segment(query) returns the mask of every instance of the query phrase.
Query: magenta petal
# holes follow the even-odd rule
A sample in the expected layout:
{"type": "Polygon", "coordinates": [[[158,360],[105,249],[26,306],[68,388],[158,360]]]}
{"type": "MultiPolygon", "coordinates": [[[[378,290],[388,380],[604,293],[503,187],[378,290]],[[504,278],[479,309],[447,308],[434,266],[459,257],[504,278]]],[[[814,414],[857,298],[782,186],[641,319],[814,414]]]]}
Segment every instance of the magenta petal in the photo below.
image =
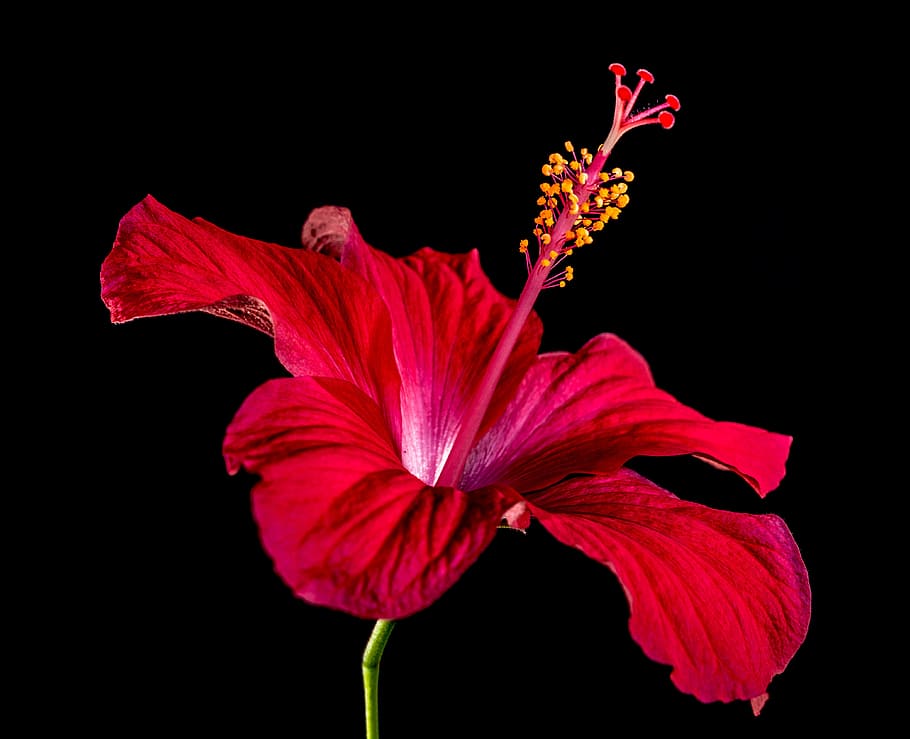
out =
{"type": "Polygon", "coordinates": [[[710,420],[656,387],[644,359],[618,337],[606,333],[593,338],[575,354],[555,353],[542,355],[528,372],[504,413],[473,449],[462,484],[466,489],[498,480],[520,491],[539,489],[574,473],[613,474],[632,457],[642,455],[661,456],[691,454],[738,473],[762,496],[777,487],[784,475],[791,438],[747,425],[710,420]]]}
{"type": "Polygon", "coordinates": [[[393,440],[375,403],[350,383],[319,378],[286,378],[268,382],[249,395],[228,428],[223,451],[230,472],[246,469],[260,478],[253,490],[253,508],[264,546],[282,580],[300,597],[312,603],[331,607],[365,618],[402,618],[428,606],[446,591],[490,543],[506,509],[518,499],[512,491],[491,486],[468,494],[456,489],[428,487],[404,469],[395,452],[393,440]]]}
{"type": "MultiPolygon", "coordinates": [[[[366,244],[347,209],[328,206],[314,210],[303,227],[302,240],[307,248],[338,257],[344,266],[367,279],[383,299],[391,315],[394,346],[402,382],[402,448],[407,450],[406,467],[427,483],[436,480],[489,361],[516,302],[498,292],[483,273],[477,250],[455,256],[425,248],[403,259],[396,259],[366,244]]],[[[538,317],[533,313],[528,319],[503,373],[481,429],[482,433],[501,412],[527,369],[534,361],[543,329],[538,317]]]]}
{"type": "Polygon", "coordinates": [[[576,478],[527,497],[533,513],[556,538],[609,567],[621,581],[629,600],[631,635],[652,660],[673,666],[671,678],[679,689],[704,701],[753,700],[759,711],[770,680],[783,670],[806,637],[810,615],[810,591],[807,573],[795,541],[783,521],[776,516],[730,513],[683,501],[626,468],[612,478],[576,478]]]}
{"type": "Polygon", "coordinates": [[[122,218],[113,249],[101,266],[102,297],[116,323],[142,317],[198,310],[236,320],[273,336],[277,357],[292,374],[334,377],[353,382],[382,404],[393,426],[398,424],[398,377],[392,353],[390,321],[380,298],[364,280],[340,267],[333,259],[300,248],[292,249],[231,234],[199,219],[192,221],[172,211],[148,196],[122,218]]]}

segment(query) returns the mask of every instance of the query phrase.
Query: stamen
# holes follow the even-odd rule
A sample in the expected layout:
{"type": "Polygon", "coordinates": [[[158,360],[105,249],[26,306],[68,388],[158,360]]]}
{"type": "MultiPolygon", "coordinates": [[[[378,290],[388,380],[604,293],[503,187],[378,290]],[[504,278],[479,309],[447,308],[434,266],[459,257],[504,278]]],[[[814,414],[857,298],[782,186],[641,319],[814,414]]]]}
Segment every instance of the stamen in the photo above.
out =
{"type": "Polygon", "coordinates": [[[526,244],[523,249],[529,273],[537,269],[542,271],[541,282],[543,288],[561,285],[570,281],[564,273],[550,275],[553,268],[573,249],[592,244],[594,233],[601,232],[609,221],[618,219],[621,212],[629,203],[628,184],[634,180],[633,172],[616,167],[605,172],[604,166],[615,144],[628,130],[647,124],[657,124],[670,129],[676,121],[672,111],[679,111],[680,103],[676,95],[666,95],[662,102],[633,115],[632,111],[646,85],[654,83],[654,75],[646,69],[638,69],[634,90],[623,83],[627,68],[615,62],[607,68],[615,76],[613,121],[608,135],[594,155],[586,147],[577,150],[571,140],[566,140],[563,145],[566,155],[556,152],[550,154],[540,171],[550,180],[539,185],[542,195],[536,200],[541,209],[535,219],[533,232],[537,242],[537,256],[533,261],[526,244]]]}

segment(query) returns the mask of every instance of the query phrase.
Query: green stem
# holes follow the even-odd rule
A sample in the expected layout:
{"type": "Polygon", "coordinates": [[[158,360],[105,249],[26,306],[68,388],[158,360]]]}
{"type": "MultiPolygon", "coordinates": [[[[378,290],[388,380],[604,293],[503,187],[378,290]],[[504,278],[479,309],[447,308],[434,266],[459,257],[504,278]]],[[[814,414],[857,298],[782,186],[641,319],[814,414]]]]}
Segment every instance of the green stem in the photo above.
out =
{"type": "Polygon", "coordinates": [[[394,625],[394,621],[379,619],[375,625],[363,655],[362,665],[363,675],[366,718],[366,739],[378,739],[379,735],[378,708],[378,689],[379,667],[382,654],[394,625]]]}

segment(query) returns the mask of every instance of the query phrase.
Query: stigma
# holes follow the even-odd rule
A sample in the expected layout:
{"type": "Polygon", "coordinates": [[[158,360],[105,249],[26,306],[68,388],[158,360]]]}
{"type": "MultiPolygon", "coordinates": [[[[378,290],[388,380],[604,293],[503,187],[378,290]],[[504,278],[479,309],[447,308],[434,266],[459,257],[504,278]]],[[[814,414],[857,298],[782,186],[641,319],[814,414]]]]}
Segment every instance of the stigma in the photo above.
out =
{"type": "Polygon", "coordinates": [[[540,208],[532,232],[536,245],[536,254],[532,258],[529,239],[520,240],[519,250],[524,255],[529,277],[536,273],[542,288],[565,287],[574,277],[573,269],[563,264],[577,249],[591,244],[595,236],[612,220],[616,220],[629,202],[628,185],[634,178],[634,172],[615,167],[607,171],[605,164],[617,141],[628,131],[644,125],[657,124],[668,130],[676,121],[672,111],[680,109],[679,98],[668,94],[662,102],[637,112],[634,108],[645,85],[654,82],[654,76],[645,69],[638,70],[634,89],[623,82],[627,70],[620,64],[611,64],[608,69],[615,76],[613,121],[608,135],[594,153],[583,147],[577,151],[570,140],[564,143],[565,154],[552,152],[540,170],[547,180],[541,183],[537,204],[540,208]]]}

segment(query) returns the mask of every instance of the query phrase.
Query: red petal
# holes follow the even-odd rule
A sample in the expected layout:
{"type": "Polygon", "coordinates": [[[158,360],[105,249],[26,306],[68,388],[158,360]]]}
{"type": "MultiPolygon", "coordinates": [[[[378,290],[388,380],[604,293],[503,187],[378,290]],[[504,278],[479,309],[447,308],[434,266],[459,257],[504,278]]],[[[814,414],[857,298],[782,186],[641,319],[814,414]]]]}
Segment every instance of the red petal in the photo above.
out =
{"type": "Polygon", "coordinates": [[[116,323],[142,317],[198,310],[236,320],[273,336],[277,356],[292,374],[334,377],[352,381],[382,403],[392,419],[398,415],[398,379],[392,354],[390,319],[380,299],[365,281],[338,266],[332,259],[301,249],[291,249],[231,234],[201,220],[190,221],[148,196],[123,217],[112,250],[101,269],[102,297],[116,323]]]}
{"type": "Polygon", "coordinates": [[[541,356],[525,377],[515,397],[488,434],[480,440],[470,456],[462,485],[467,489],[497,481],[521,491],[539,489],[575,473],[612,474],[635,455],[661,456],[691,454],[738,473],[762,496],[775,489],[784,475],[791,438],[746,425],[710,420],[656,388],[644,359],[615,335],[603,334],[592,339],[576,354],[554,353],[541,356]]]}
{"type": "MultiPolygon", "coordinates": [[[[404,259],[396,259],[366,244],[346,208],[326,207],[314,210],[304,226],[302,240],[306,247],[339,256],[343,265],[365,277],[382,297],[391,315],[394,346],[402,382],[402,445],[410,450],[405,466],[425,482],[436,480],[473,395],[516,302],[498,292],[483,273],[476,250],[458,256],[425,248],[404,259]]],[[[534,362],[543,329],[537,316],[532,313],[516,345],[485,418],[481,433],[496,419],[514,393],[526,369],[534,362]]]]}
{"type": "Polygon", "coordinates": [[[518,500],[513,491],[490,487],[467,494],[455,489],[429,487],[403,469],[395,451],[393,439],[376,404],[350,383],[319,378],[287,378],[267,382],[247,398],[229,427],[224,444],[224,454],[230,472],[242,468],[260,477],[253,491],[253,505],[263,544],[281,578],[300,598],[366,618],[401,618],[428,606],[450,587],[490,542],[506,510],[518,500]]]}
{"type": "Polygon", "coordinates": [[[633,472],[624,469],[613,478],[576,478],[538,494],[527,495],[533,514],[559,540],[578,549],[611,569],[623,584],[630,605],[630,633],[650,659],[673,666],[672,681],[682,691],[705,701],[752,700],[759,705],[772,677],[782,672],[806,637],[810,616],[810,591],[807,573],[797,546],[783,521],[776,516],[729,513],[680,500],[633,472]]]}

